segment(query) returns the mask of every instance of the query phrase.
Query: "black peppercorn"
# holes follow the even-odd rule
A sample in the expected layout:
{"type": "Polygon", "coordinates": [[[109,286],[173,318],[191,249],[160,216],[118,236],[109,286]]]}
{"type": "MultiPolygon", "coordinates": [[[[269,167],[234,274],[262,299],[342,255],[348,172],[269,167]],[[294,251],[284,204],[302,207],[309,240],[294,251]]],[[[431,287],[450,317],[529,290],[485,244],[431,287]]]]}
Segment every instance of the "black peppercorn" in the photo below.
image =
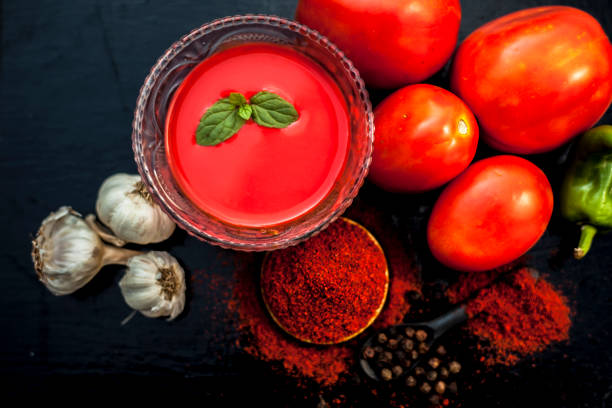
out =
{"type": "Polygon", "coordinates": [[[376,353],[373,347],[366,347],[363,352],[363,354],[364,358],[369,359],[373,358],[374,357],[376,353]]]}
{"type": "Polygon", "coordinates": [[[428,352],[429,348],[429,346],[425,343],[424,342],[419,344],[418,349],[419,353],[424,354],[428,352]]]}
{"type": "Polygon", "coordinates": [[[416,367],[414,370],[414,374],[418,376],[424,375],[425,374],[425,370],[421,367],[416,367]]]}
{"type": "Polygon", "coordinates": [[[388,351],[383,351],[379,356],[379,362],[384,363],[389,363],[392,361],[393,357],[392,353],[388,351]]]}
{"type": "Polygon", "coordinates": [[[409,351],[413,350],[414,346],[414,342],[412,340],[408,339],[404,339],[402,343],[402,347],[405,351],[409,351]]]}
{"type": "Polygon", "coordinates": [[[431,385],[429,383],[425,382],[422,384],[421,385],[419,389],[422,390],[420,391],[426,394],[430,392],[431,390],[431,385]]]}
{"type": "Polygon", "coordinates": [[[421,329],[420,329],[416,331],[415,335],[417,340],[421,342],[424,342],[427,338],[428,336],[426,331],[421,329]]]}
{"type": "Polygon", "coordinates": [[[439,345],[436,350],[437,353],[441,356],[447,355],[446,354],[446,350],[444,346],[443,345],[439,345]]]}
{"type": "MultiPolygon", "coordinates": [[[[429,366],[430,366],[434,369],[438,368],[440,364],[440,360],[438,358],[434,357],[428,361],[429,366]]],[[[451,364],[452,366],[452,363],[451,364]]],[[[452,373],[452,370],[451,371],[452,373]]]]}
{"type": "Polygon", "coordinates": [[[461,364],[456,361],[454,361],[449,364],[449,369],[450,373],[455,374],[459,373],[461,369],[461,364]]]}
{"type": "Polygon", "coordinates": [[[399,377],[403,372],[403,370],[401,366],[397,365],[392,368],[392,372],[395,377],[399,377]]]}
{"type": "Polygon", "coordinates": [[[393,376],[392,371],[386,368],[383,368],[381,371],[381,376],[382,380],[386,381],[390,381],[391,380],[393,376]]]}
{"type": "Polygon", "coordinates": [[[385,344],[386,343],[388,339],[385,333],[379,333],[377,337],[377,341],[381,344],[385,344]]]}
{"type": "Polygon", "coordinates": [[[435,371],[432,370],[427,372],[426,377],[428,381],[435,381],[437,378],[438,377],[438,373],[435,371]]]}
{"type": "Polygon", "coordinates": [[[412,387],[416,386],[417,382],[417,380],[412,376],[408,376],[406,379],[406,384],[408,387],[412,387]]]}
{"type": "Polygon", "coordinates": [[[449,374],[449,370],[445,367],[441,367],[439,371],[440,377],[444,379],[448,378],[449,374]]]}
{"type": "Polygon", "coordinates": [[[444,393],[446,389],[446,385],[444,382],[440,381],[438,381],[435,385],[435,390],[438,394],[442,394],[444,393]]]}
{"type": "Polygon", "coordinates": [[[405,331],[406,336],[409,336],[407,337],[412,338],[415,334],[415,329],[411,327],[406,327],[404,333],[405,331]]]}
{"type": "Polygon", "coordinates": [[[398,345],[398,341],[397,340],[392,338],[388,340],[387,347],[392,350],[393,350],[397,349],[398,345]]]}

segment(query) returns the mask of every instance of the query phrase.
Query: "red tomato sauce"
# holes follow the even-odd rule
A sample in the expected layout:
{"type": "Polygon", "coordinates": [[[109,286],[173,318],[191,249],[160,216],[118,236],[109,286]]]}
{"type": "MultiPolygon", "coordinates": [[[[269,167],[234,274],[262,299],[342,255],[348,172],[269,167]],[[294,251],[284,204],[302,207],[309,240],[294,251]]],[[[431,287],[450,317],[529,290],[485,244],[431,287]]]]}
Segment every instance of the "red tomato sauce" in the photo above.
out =
{"type": "Polygon", "coordinates": [[[228,223],[245,226],[269,226],[293,219],[307,212],[326,197],[343,168],[348,151],[350,126],[346,102],[334,80],[321,66],[298,52],[283,46],[253,43],[223,50],[202,62],[188,74],[174,95],[167,114],[165,133],[166,152],[171,171],[186,196],[203,211],[228,223]],[[195,132],[201,117],[218,99],[226,97],[232,92],[240,92],[248,99],[261,90],[276,93],[294,105],[299,115],[298,120],[284,129],[265,128],[249,120],[234,136],[215,146],[196,145],[195,132]]]}

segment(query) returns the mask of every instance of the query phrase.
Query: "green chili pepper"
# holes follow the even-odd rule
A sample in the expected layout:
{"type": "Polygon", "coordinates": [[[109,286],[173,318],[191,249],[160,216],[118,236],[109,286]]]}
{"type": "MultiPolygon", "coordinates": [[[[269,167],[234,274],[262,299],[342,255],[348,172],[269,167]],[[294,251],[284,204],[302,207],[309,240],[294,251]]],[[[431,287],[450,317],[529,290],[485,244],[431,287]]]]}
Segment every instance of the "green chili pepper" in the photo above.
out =
{"type": "Polygon", "coordinates": [[[580,259],[586,255],[590,248],[593,238],[599,229],[612,229],[612,125],[602,125],[585,132],[580,138],[577,144],[574,160],[565,177],[561,190],[560,203],[562,215],[569,220],[581,224],[581,235],[578,246],[574,250],[575,258],[580,259]]]}

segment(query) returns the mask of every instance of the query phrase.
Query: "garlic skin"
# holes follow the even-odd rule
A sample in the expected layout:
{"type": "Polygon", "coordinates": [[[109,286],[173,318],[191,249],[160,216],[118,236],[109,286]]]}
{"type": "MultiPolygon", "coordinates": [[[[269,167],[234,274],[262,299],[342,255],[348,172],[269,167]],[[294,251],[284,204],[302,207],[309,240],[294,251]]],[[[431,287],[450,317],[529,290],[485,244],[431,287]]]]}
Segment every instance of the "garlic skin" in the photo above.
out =
{"type": "Polygon", "coordinates": [[[139,175],[132,175],[120,173],[107,178],[100,187],[96,203],[96,210],[98,217],[118,238],[127,242],[142,244],[157,243],[165,240],[171,236],[176,226],[174,222],[161,209],[151,198],[139,175]]]}
{"type": "Polygon", "coordinates": [[[183,310],[185,303],[185,289],[186,289],[184,272],[177,260],[166,252],[152,251],[145,254],[133,257],[128,260],[126,272],[119,284],[124,299],[130,307],[141,312],[144,316],[151,317],[169,316],[168,321],[175,319],[183,310]]]}
{"type": "Polygon", "coordinates": [[[53,294],[58,296],[72,293],[86,284],[96,275],[103,266],[104,244],[98,236],[85,222],[78,213],[68,206],[63,206],[44,219],[41,226],[32,243],[32,257],[36,272],[40,280],[53,294]]]}

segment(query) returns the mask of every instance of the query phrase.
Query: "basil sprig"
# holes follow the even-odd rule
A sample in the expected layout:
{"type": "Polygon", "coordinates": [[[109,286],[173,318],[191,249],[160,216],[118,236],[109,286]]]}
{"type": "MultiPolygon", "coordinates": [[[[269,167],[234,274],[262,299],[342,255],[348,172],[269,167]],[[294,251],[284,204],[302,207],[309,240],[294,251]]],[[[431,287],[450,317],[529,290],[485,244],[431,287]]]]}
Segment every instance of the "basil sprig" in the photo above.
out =
{"type": "Polygon", "coordinates": [[[285,128],[297,120],[299,116],[293,105],[278,95],[267,91],[261,91],[251,97],[249,102],[242,93],[230,93],[229,97],[220,99],[216,102],[204,113],[196,130],[196,141],[198,145],[207,146],[214,146],[230,138],[243,126],[246,121],[252,118],[254,122],[261,126],[273,128],[285,128]]]}

